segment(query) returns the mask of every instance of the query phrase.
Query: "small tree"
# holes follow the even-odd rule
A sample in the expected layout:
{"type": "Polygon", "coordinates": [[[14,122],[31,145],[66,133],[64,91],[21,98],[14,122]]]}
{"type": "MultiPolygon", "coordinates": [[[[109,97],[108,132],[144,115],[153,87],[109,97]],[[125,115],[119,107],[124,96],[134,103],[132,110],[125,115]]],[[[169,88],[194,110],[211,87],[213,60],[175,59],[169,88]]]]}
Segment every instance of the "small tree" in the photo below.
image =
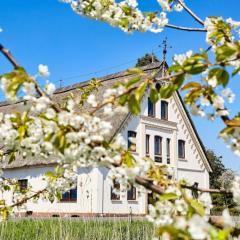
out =
{"type": "Polygon", "coordinates": [[[147,65],[155,62],[159,62],[159,60],[155,54],[154,53],[150,54],[146,53],[148,54],[146,54],[142,57],[140,59],[139,57],[135,66],[138,67],[146,66],[147,65]]]}
{"type": "Polygon", "coordinates": [[[219,180],[219,176],[223,176],[221,175],[227,170],[223,164],[222,161],[222,156],[218,156],[212,151],[214,150],[207,150],[207,155],[210,162],[212,168],[212,172],[210,174],[210,187],[212,188],[216,188],[220,189],[221,187],[221,182],[219,180]]]}

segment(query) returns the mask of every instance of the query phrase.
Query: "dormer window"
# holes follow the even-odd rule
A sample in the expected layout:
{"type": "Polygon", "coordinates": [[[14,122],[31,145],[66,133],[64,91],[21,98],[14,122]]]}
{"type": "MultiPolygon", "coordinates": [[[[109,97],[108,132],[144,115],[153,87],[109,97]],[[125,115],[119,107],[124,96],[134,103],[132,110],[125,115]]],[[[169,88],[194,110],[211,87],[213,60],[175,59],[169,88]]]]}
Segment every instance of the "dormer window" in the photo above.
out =
{"type": "Polygon", "coordinates": [[[155,104],[151,102],[150,98],[148,98],[148,116],[153,117],[155,117],[155,104]]]}
{"type": "Polygon", "coordinates": [[[161,119],[168,120],[168,102],[166,101],[161,101],[161,119]]]}

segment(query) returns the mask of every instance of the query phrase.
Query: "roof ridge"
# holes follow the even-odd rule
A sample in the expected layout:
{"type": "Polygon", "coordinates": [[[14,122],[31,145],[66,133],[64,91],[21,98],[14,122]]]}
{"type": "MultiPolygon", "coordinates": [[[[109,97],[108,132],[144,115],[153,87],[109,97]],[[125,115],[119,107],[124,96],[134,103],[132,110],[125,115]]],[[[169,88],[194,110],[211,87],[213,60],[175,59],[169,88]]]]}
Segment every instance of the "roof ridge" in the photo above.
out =
{"type": "MultiPolygon", "coordinates": [[[[65,87],[57,88],[54,93],[54,95],[56,95],[70,91],[75,89],[79,87],[83,87],[89,84],[89,82],[93,79],[89,79],[91,80],[88,80],[69,85],[65,87]]],[[[122,71],[97,78],[100,82],[102,82],[118,78],[126,76],[134,75],[130,73],[125,72],[127,71],[125,70],[123,71],[122,71]]],[[[146,71],[156,69],[160,67],[163,63],[163,61],[159,62],[155,62],[139,68],[143,70],[144,71],[146,71]]],[[[18,104],[25,101],[27,101],[23,99],[19,99],[19,100],[15,102],[5,101],[0,101],[0,107],[11,105],[18,104]]]]}
{"type": "MultiPolygon", "coordinates": [[[[88,85],[88,84],[92,79],[84,81],[83,81],[75,84],[64,87],[59,88],[53,93],[56,94],[57,94],[65,92],[70,91],[79,87],[82,87],[88,85]]],[[[125,72],[127,71],[125,70],[111,74],[108,74],[108,75],[96,78],[98,80],[101,82],[102,82],[118,78],[126,76],[133,75],[133,74],[125,72]]],[[[143,70],[144,71],[146,71],[156,69],[162,66],[163,61],[160,62],[155,62],[139,68],[143,70]]]]}

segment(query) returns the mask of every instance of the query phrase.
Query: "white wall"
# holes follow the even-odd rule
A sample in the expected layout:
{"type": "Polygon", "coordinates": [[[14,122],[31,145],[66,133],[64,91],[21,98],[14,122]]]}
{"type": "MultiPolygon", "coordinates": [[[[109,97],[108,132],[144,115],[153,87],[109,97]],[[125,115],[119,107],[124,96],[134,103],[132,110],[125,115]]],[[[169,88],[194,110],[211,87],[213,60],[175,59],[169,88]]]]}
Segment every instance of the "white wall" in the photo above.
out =
{"type": "MultiPolygon", "coordinates": [[[[178,179],[185,179],[190,183],[198,182],[201,187],[209,187],[209,176],[203,154],[199,144],[183,111],[176,96],[168,100],[169,106],[168,121],[160,119],[160,100],[156,105],[156,114],[155,118],[147,117],[147,97],[143,97],[141,115],[136,117],[130,117],[121,132],[127,144],[127,134],[129,130],[137,131],[137,150],[134,154],[135,157],[145,157],[145,135],[150,134],[150,157],[154,159],[154,136],[158,135],[163,138],[163,164],[166,164],[166,139],[171,138],[171,153],[170,158],[171,162],[170,166],[174,169],[174,177],[178,179]],[[186,155],[185,159],[178,159],[177,152],[177,143],[178,139],[184,140],[186,144],[186,155]]],[[[107,176],[109,170],[102,168],[84,168],[79,171],[79,175],[77,185],[77,191],[78,197],[76,203],[69,203],[57,202],[51,203],[46,201],[40,200],[36,203],[31,202],[27,203],[27,210],[35,212],[68,213],[86,213],[109,214],[145,214],[147,211],[147,193],[137,191],[137,199],[133,201],[127,201],[127,191],[121,191],[120,200],[111,200],[111,181],[107,176]]],[[[53,167],[32,167],[28,168],[23,168],[8,170],[4,171],[6,177],[21,179],[28,179],[34,190],[42,189],[46,184],[43,178],[45,172],[53,169],[53,167]]],[[[11,193],[8,193],[5,197],[10,201],[11,193]]]]}

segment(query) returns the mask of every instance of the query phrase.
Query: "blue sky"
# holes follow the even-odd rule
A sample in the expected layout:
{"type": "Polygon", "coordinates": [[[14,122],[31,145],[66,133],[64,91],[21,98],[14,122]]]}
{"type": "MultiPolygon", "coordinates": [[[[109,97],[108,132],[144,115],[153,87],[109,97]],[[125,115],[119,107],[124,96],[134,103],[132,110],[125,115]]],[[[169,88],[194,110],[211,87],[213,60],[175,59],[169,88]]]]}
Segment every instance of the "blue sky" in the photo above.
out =
{"type": "MultiPolygon", "coordinates": [[[[111,27],[104,23],[81,17],[75,14],[67,4],[60,3],[58,0],[30,0],[26,1],[12,0],[0,0],[0,26],[4,30],[0,35],[0,42],[12,51],[18,62],[33,74],[37,72],[37,66],[41,63],[49,65],[51,75],[50,80],[59,86],[59,80],[63,78],[63,84],[66,85],[86,80],[92,77],[96,77],[123,70],[134,65],[137,59],[146,53],[154,51],[161,59],[161,50],[157,47],[167,35],[169,43],[172,47],[168,52],[168,63],[171,64],[171,60],[174,53],[181,53],[191,49],[196,52],[199,48],[206,48],[204,33],[189,33],[168,29],[159,34],[147,33],[141,33],[127,34],[118,29],[111,27]]],[[[221,122],[217,121],[213,123],[194,117],[193,119],[200,135],[206,147],[214,150],[218,155],[222,155],[226,166],[240,172],[240,159],[227,149],[221,140],[216,137],[223,126],[221,122]]],[[[203,19],[207,16],[222,16],[225,18],[232,17],[233,19],[240,20],[238,7],[240,0],[211,0],[207,1],[199,0],[184,0],[203,19]]],[[[170,23],[188,26],[199,26],[186,13],[173,13],[169,15],[170,19],[170,23]]],[[[139,0],[141,8],[146,10],[157,9],[156,0],[139,0]]],[[[0,73],[11,70],[11,65],[0,55],[0,73]]],[[[239,86],[234,78],[234,82],[231,86],[239,98],[239,86]]],[[[233,107],[233,112],[237,111],[236,105],[240,103],[238,100],[233,107]]]]}

